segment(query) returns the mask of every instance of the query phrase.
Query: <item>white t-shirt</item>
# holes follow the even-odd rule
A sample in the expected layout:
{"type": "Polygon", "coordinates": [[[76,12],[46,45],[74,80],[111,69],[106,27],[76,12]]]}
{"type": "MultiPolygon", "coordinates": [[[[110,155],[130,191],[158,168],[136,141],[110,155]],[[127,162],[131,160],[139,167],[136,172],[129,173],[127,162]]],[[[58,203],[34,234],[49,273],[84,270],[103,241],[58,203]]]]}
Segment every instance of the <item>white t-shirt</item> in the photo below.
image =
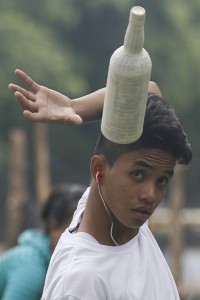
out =
{"type": "MultiPolygon", "coordinates": [[[[53,254],[48,270],[42,299],[45,300],[180,300],[175,283],[166,261],[146,223],[140,229],[138,235],[124,245],[118,246],[107,246],[99,244],[93,237],[86,233],[70,233],[68,228],[63,234],[53,254]]],[[[84,209],[88,194],[88,189],[80,201],[72,223],[70,229],[77,225],[84,209]]]]}

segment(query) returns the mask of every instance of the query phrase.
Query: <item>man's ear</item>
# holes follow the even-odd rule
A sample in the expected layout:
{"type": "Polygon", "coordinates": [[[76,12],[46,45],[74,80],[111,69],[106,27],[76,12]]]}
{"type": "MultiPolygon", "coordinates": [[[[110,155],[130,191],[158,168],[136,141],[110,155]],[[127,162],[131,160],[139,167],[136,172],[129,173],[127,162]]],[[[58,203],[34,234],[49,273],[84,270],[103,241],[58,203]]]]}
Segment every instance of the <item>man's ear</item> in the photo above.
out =
{"type": "Polygon", "coordinates": [[[92,176],[94,180],[96,180],[96,176],[99,171],[103,172],[103,169],[104,171],[106,161],[104,156],[102,155],[96,155],[91,158],[90,167],[91,176],[92,176]]]}

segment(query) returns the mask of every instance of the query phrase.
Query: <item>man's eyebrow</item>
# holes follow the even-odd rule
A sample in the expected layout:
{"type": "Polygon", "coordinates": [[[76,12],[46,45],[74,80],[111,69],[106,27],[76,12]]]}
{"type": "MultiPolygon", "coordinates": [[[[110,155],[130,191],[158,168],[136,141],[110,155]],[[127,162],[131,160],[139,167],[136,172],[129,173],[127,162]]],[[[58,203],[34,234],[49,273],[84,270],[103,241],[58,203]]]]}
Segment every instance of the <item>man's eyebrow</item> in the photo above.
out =
{"type": "Polygon", "coordinates": [[[136,160],[134,163],[135,166],[139,166],[147,168],[151,170],[155,170],[154,166],[151,164],[143,160],[136,160]]]}
{"type": "MultiPolygon", "coordinates": [[[[136,160],[134,163],[135,166],[139,166],[147,168],[153,171],[155,171],[155,167],[151,164],[147,162],[144,160],[136,160]]],[[[165,170],[164,172],[170,176],[171,177],[173,177],[174,173],[174,170],[165,170]]]]}

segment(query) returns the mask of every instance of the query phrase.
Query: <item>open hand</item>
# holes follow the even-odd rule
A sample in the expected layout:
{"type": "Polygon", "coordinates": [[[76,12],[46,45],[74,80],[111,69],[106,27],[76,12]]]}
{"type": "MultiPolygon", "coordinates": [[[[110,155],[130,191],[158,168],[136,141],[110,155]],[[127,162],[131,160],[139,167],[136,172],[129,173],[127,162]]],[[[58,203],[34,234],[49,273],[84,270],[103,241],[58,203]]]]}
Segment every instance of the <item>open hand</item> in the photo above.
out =
{"type": "Polygon", "coordinates": [[[77,115],[73,107],[73,101],[66,96],[60,93],[40,85],[34,81],[25,73],[18,69],[14,72],[23,82],[27,89],[25,89],[17,85],[11,83],[8,87],[10,90],[15,92],[15,96],[18,101],[24,109],[23,115],[27,120],[35,122],[48,122],[61,123],[69,125],[79,125],[83,122],[81,116],[77,115]]]}

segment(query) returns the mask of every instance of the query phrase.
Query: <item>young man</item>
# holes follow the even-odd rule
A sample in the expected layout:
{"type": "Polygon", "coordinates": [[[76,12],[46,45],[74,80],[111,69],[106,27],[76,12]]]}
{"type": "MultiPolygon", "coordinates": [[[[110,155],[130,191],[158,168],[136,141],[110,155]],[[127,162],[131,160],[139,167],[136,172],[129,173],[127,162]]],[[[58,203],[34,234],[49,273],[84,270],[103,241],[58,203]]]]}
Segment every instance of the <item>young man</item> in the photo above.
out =
{"type": "MultiPolygon", "coordinates": [[[[148,227],[147,221],[163,198],[170,180],[173,174],[176,163],[186,164],[190,162],[192,154],[185,134],[172,108],[161,98],[153,94],[149,94],[147,104],[143,132],[139,140],[131,144],[121,145],[110,142],[101,133],[100,135],[90,164],[92,179],[90,187],[79,202],[75,215],[71,224],[62,236],[53,254],[48,271],[42,299],[55,300],[88,300],[92,299],[107,300],[115,299],[138,300],[178,300],[179,296],[173,278],[165,260],[157,244],[148,227]]],[[[25,113],[25,117],[30,118],[34,113],[38,116],[34,94],[14,85],[10,85],[10,89],[16,91],[16,96],[24,108],[31,110],[25,113]]],[[[25,74],[17,70],[19,76],[36,92],[38,102],[38,88],[43,91],[42,97],[46,99],[47,90],[35,83],[25,74]]],[[[77,117],[75,109],[70,115],[74,115],[72,123],[81,124],[81,119],[77,117]]],[[[48,90],[48,95],[52,95],[52,99],[65,97],[48,90]]],[[[51,120],[52,116],[50,114],[45,120],[51,120]]],[[[96,110],[101,112],[101,104],[96,110]]],[[[40,121],[44,117],[40,114],[40,121]]],[[[45,113],[50,110],[46,107],[45,113]]]]}

